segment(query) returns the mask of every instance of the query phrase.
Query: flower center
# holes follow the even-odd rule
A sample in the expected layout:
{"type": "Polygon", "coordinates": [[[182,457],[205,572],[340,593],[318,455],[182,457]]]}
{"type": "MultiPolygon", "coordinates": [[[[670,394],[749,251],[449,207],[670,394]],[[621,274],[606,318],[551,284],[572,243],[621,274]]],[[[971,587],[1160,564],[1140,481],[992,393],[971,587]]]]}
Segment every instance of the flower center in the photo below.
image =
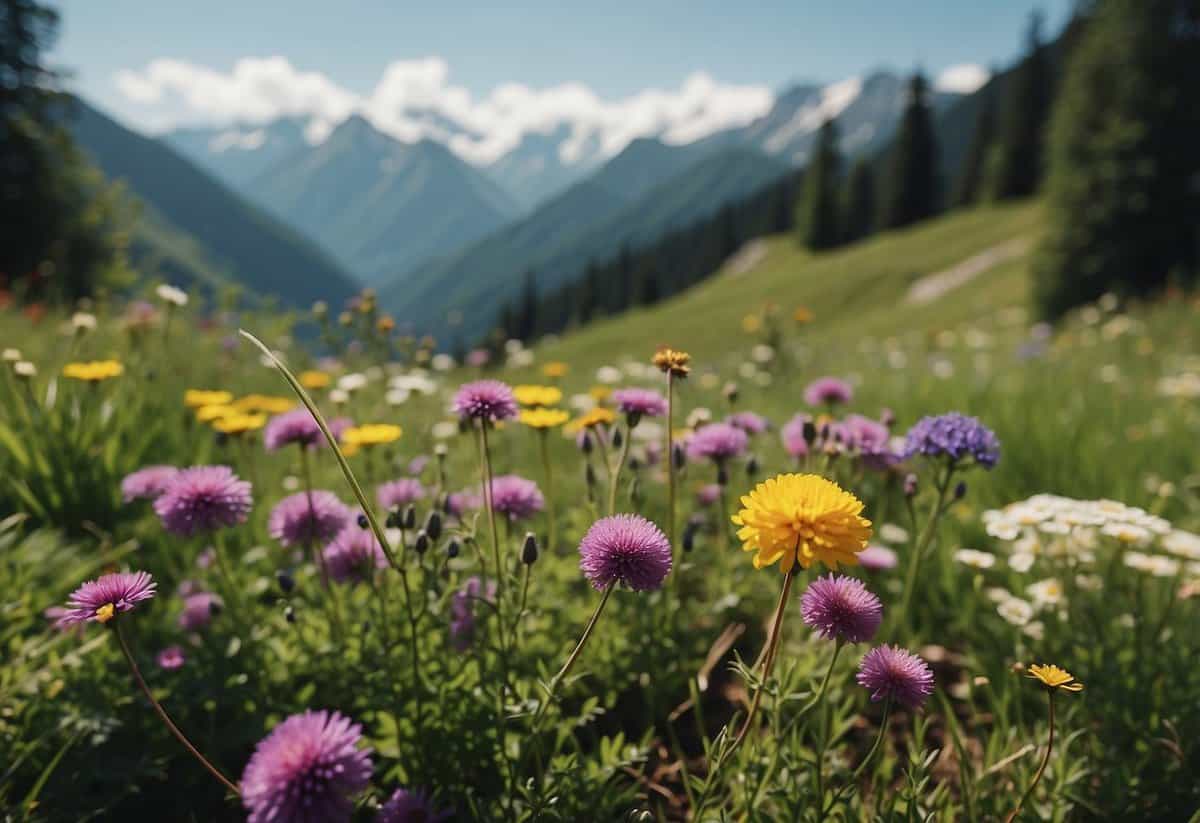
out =
{"type": "Polygon", "coordinates": [[[111,603],[107,603],[96,609],[95,614],[96,620],[102,623],[106,623],[115,616],[115,606],[111,603]]]}

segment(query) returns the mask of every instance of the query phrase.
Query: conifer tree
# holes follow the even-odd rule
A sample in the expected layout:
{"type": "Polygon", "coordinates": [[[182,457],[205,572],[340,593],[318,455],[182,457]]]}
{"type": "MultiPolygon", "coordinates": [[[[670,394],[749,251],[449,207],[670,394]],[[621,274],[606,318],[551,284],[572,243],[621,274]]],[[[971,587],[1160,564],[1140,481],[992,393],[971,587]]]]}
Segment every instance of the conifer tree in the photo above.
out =
{"type": "Polygon", "coordinates": [[[838,135],[836,125],[832,119],[827,119],[820,128],[810,161],[805,170],[802,199],[798,223],[799,239],[801,245],[813,250],[827,249],[836,246],[840,239],[838,196],[838,185],[841,174],[841,160],[838,148],[838,135]]]}
{"type": "Polygon", "coordinates": [[[922,74],[918,72],[911,77],[908,100],[897,135],[892,144],[880,221],[880,227],[889,229],[903,227],[932,216],[936,212],[937,196],[937,149],[927,97],[927,84],[922,74]]]}
{"type": "Polygon", "coordinates": [[[844,242],[854,242],[870,235],[874,231],[877,208],[874,173],[869,162],[861,158],[854,165],[847,181],[842,214],[842,234],[844,242]]]}
{"type": "Polygon", "coordinates": [[[1053,86],[1054,79],[1047,48],[1041,39],[1042,14],[1036,11],[1031,16],[1027,36],[1027,53],[1012,75],[1006,89],[993,179],[989,185],[990,192],[999,199],[1029,196],[1037,190],[1042,177],[1045,134],[1054,93],[1053,86]]]}
{"type": "Polygon", "coordinates": [[[952,205],[956,207],[966,207],[977,203],[984,199],[984,189],[990,154],[993,150],[995,142],[996,116],[994,83],[990,82],[978,91],[980,98],[979,109],[966,155],[956,181],[951,200],[952,205]]]}
{"type": "Polygon", "coordinates": [[[533,339],[537,326],[538,298],[535,273],[530,270],[526,272],[519,310],[515,314],[514,322],[515,326],[513,337],[525,341],[533,339]]]}

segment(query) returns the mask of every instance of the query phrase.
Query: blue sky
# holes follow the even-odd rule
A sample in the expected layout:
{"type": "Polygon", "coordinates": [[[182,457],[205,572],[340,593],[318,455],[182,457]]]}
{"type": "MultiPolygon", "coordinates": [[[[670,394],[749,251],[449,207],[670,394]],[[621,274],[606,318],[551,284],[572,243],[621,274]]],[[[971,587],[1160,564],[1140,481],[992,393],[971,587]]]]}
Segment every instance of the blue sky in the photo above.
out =
{"type": "MultiPolygon", "coordinates": [[[[288,83],[289,107],[296,108],[296,83],[310,91],[315,82],[338,100],[319,103],[326,111],[341,112],[353,95],[368,95],[391,65],[437,57],[440,85],[464,91],[478,105],[504,83],[537,90],[577,83],[604,101],[626,98],[648,88],[678,91],[699,72],[729,92],[726,101],[734,99],[732,89],[777,91],[796,80],[831,82],[881,66],[904,70],[920,65],[931,75],[957,64],[1004,64],[1019,52],[1028,14],[1035,6],[1047,12],[1049,32],[1056,32],[1069,12],[1070,0],[990,0],[983,2],[932,0],[888,0],[693,2],[611,0],[605,3],[535,2],[502,3],[346,1],[275,0],[183,2],[156,0],[64,0],[60,5],[63,21],[56,61],[75,72],[73,88],[130,124],[157,131],[177,123],[266,118],[269,105],[241,106],[228,98],[241,94],[245,85],[220,80],[247,58],[283,57],[288,70],[253,80],[260,95],[265,84],[288,83]],[[146,82],[152,62],[160,61],[151,87],[146,82]]],[[[731,117],[746,116],[755,109],[749,103],[731,117]]]]}

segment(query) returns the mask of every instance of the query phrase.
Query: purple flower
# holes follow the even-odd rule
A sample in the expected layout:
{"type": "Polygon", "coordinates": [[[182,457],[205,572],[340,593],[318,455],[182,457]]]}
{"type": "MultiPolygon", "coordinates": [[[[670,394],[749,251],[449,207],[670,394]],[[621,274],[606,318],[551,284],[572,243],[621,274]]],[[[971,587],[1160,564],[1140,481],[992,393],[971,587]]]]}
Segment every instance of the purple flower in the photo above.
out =
{"type": "Polygon", "coordinates": [[[510,521],[525,520],[544,509],[545,498],[535,482],[516,475],[502,475],[492,478],[491,491],[492,501],[495,511],[506,516],[510,521]]]}
{"type": "Polygon", "coordinates": [[[322,553],[329,576],[336,582],[351,583],[363,580],[375,569],[387,568],[388,563],[387,558],[372,530],[359,528],[356,523],[351,523],[343,528],[322,553]]]}
{"type": "Polygon", "coordinates": [[[476,602],[481,599],[490,602],[494,602],[496,593],[496,582],[488,581],[486,586],[478,576],[472,576],[466,580],[462,588],[453,594],[451,601],[449,630],[451,645],[460,652],[469,648],[474,639],[476,626],[476,616],[475,612],[476,602]]]}
{"type": "Polygon", "coordinates": [[[845,381],[834,377],[827,376],[816,379],[805,388],[804,397],[806,404],[813,407],[828,406],[843,404],[847,404],[853,399],[853,388],[845,381]]]}
{"type": "Polygon", "coordinates": [[[351,512],[332,491],[315,490],[310,492],[300,492],[284,498],[272,509],[268,519],[268,534],[286,547],[328,541],[338,534],[351,518],[351,512]]]}
{"type": "Polygon", "coordinates": [[[694,461],[711,459],[719,463],[742,454],[748,446],[748,436],[743,430],[727,423],[718,423],[703,426],[687,440],[687,456],[694,461]]]}
{"type": "Polygon", "coordinates": [[[406,470],[409,475],[415,477],[420,475],[428,465],[431,459],[426,455],[419,455],[412,458],[408,464],[406,470]]]}
{"type": "Polygon", "coordinates": [[[458,417],[494,421],[503,420],[515,417],[518,412],[518,405],[511,389],[507,384],[497,380],[480,380],[461,385],[454,398],[453,409],[458,417]]]}
{"type": "Polygon", "coordinates": [[[924,417],[907,432],[904,455],[906,459],[916,455],[938,458],[945,457],[952,461],[970,459],[989,470],[996,465],[1000,455],[1000,444],[994,433],[975,418],[955,412],[924,417]]]}
{"type": "Polygon", "coordinates": [[[153,500],[160,496],[179,472],[176,467],[167,465],[151,465],[138,470],[126,476],[122,481],[121,486],[123,501],[127,503],[141,499],[153,500]]]}
{"type": "Polygon", "coordinates": [[[898,560],[896,552],[889,548],[877,545],[870,545],[865,549],[857,554],[857,558],[861,567],[871,571],[877,571],[888,570],[896,567],[898,560]]]}
{"type": "Polygon", "coordinates": [[[713,505],[720,499],[721,493],[721,486],[717,484],[709,484],[698,488],[696,495],[696,500],[698,505],[702,507],[708,507],[713,505]]]}
{"type": "Polygon", "coordinates": [[[381,508],[388,510],[403,507],[425,497],[427,492],[421,482],[417,478],[407,477],[383,484],[377,488],[377,500],[381,508]]]}
{"type": "Polygon", "coordinates": [[[197,592],[186,596],[183,600],[184,606],[179,618],[179,626],[186,631],[197,631],[207,626],[213,617],[221,611],[222,601],[217,595],[207,592],[197,592]]]}
{"type": "Polygon", "coordinates": [[[866,588],[860,580],[846,576],[830,574],[818,578],[809,585],[801,599],[801,609],[804,622],[824,638],[853,643],[866,642],[873,638],[882,621],[882,602],[866,588]]]}
{"type": "Polygon", "coordinates": [[[106,623],[120,613],[131,611],[137,603],[154,597],[156,585],[150,574],[140,571],[107,574],[95,580],[84,583],[70,595],[67,605],[67,611],[58,618],[57,627],[65,627],[90,621],[106,623]]]}
{"type": "Polygon", "coordinates": [[[172,645],[161,650],[157,656],[156,661],[159,667],[165,670],[171,671],[176,670],[182,667],[186,660],[183,650],[179,645],[172,645]]]}
{"type": "Polygon", "coordinates": [[[420,790],[409,790],[401,788],[395,791],[380,811],[376,819],[376,823],[440,823],[450,818],[451,812],[435,809],[427,792],[420,790]]]}
{"type": "Polygon", "coordinates": [[[466,365],[477,368],[480,368],[487,365],[491,359],[490,353],[484,349],[475,349],[467,353],[465,360],[466,365]]]}
{"type": "Polygon", "coordinates": [[[748,411],[743,411],[730,414],[724,422],[736,427],[751,435],[761,434],[770,429],[770,420],[754,412],[748,411]]]}
{"type": "Polygon", "coordinates": [[[808,445],[804,435],[805,424],[812,419],[804,414],[795,414],[781,429],[781,438],[785,449],[791,457],[798,459],[808,454],[808,445]]]}
{"type": "Polygon", "coordinates": [[[347,429],[353,428],[355,424],[354,420],[348,417],[343,416],[327,421],[330,432],[339,443],[342,435],[347,429]]]}
{"type": "Polygon", "coordinates": [[[472,490],[464,490],[459,492],[450,493],[447,497],[446,506],[447,513],[459,519],[463,517],[466,511],[482,508],[482,495],[472,490]]]}
{"type": "Polygon", "coordinates": [[[154,503],[154,509],[166,529],[173,534],[187,537],[244,522],[252,506],[251,483],[240,480],[228,466],[197,466],[180,471],[154,503]]]}
{"type": "Polygon", "coordinates": [[[864,464],[869,468],[880,470],[886,469],[901,459],[900,455],[896,454],[891,447],[891,433],[884,424],[857,414],[852,414],[836,425],[835,431],[840,435],[843,445],[847,448],[858,453],[864,464]]]}
{"type": "Polygon", "coordinates": [[[264,444],[267,450],[274,451],[296,444],[304,448],[312,448],[321,443],[324,437],[313,415],[304,407],[273,416],[265,427],[263,435],[264,444]]]}
{"type": "Polygon", "coordinates": [[[923,659],[906,650],[885,644],[870,650],[862,659],[856,681],[871,692],[871,700],[877,702],[886,698],[895,700],[911,709],[919,708],[933,691],[934,683],[933,673],[923,659]]]}
{"type": "Polygon", "coordinates": [[[366,789],[372,774],[371,750],[358,748],[362,728],[337,712],[309,711],[289,717],[274,728],[268,736],[259,742],[241,778],[242,802],[249,811],[248,823],[345,823],[351,819],[353,807],[350,797],[366,789]]]}
{"type": "Polygon", "coordinates": [[[643,417],[659,417],[665,415],[667,410],[667,401],[661,394],[651,389],[637,388],[618,389],[612,393],[612,401],[622,413],[630,416],[643,417]]]}
{"type": "Polygon", "coordinates": [[[622,514],[600,519],[593,524],[583,538],[579,546],[581,570],[595,589],[602,590],[619,581],[637,592],[658,589],[672,567],[672,553],[670,544],[663,532],[652,522],[638,515],[622,514]]]}

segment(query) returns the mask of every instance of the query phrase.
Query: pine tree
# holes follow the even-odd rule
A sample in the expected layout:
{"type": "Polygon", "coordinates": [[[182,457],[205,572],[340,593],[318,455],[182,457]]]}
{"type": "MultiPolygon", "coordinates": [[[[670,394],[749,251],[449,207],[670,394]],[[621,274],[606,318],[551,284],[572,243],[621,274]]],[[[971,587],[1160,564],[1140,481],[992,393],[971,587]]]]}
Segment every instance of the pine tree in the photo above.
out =
{"type": "Polygon", "coordinates": [[[535,273],[531,270],[526,272],[519,310],[515,314],[514,322],[513,337],[523,341],[528,341],[533,339],[537,327],[538,305],[538,298],[535,273]]]}
{"type": "Polygon", "coordinates": [[[798,222],[799,240],[802,245],[813,250],[827,249],[837,245],[840,239],[838,199],[837,194],[841,170],[841,160],[838,148],[838,134],[836,125],[832,119],[827,119],[820,128],[814,148],[811,161],[805,169],[802,200],[798,222]]]}
{"type": "Polygon", "coordinates": [[[937,196],[937,149],[927,97],[927,85],[922,73],[916,72],[910,82],[909,97],[897,135],[891,147],[886,192],[882,202],[881,227],[890,229],[906,226],[932,216],[936,212],[937,196]]]}
{"type": "Polygon", "coordinates": [[[1045,316],[1053,317],[1110,289],[1119,294],[1147,294],[1175,280],[1196,282],[1200,265],[1200,134],[1200,109],[1194,103],[1194,81],[1200,74],[1200,38],[1180,26],[1180,5],[1174,0],[1100,0],[1070,58],[1061,94],[1055,107],[1049,132],[1046,194],[1048,225],[1036,264],[1035,295],[1045,316]]]}
{"type": "Polygon", "coordinates": [[[1013,74],[1005,93],[994,179],[990,181],[989,189],[995,197],[1002,199],[1028,196],[1036,191],[1042,178],[1045,136],[1053,95],[1053,74],[1047,49],[1041,37],[1042,13],[1035,11],[1031,16],[1027,36],[1027,54],[1013,74]]]}
{"type": "Polygon", "coordinates": [[[959,171],[951,201],[955,207],[966,207],[980,202],[984,195],[984,187],[989,161],[989,155],[993,150],[995,142],[995,122],[994,83],[989,83],[979,91],[980,99],[979,109],[970,142],[962,167],[959,171]]]}
{"type": "Polygon", "coordinates": [[[842,221],[842,233],[844,242],[854,242],[870,235],[874,230],[877,208],[874,175],[871,165],[866,159],[860,159],[853,166],[846,185],[842,221]]]}

